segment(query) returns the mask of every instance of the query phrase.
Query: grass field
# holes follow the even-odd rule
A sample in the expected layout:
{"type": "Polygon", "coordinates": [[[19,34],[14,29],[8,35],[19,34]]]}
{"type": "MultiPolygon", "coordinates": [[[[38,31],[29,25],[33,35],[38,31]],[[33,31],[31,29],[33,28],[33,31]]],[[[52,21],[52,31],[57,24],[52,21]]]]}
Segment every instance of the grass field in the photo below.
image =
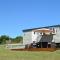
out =
{"type": "Polygon", "coordinates": [[[3,46],[0,46],[0,60],[60,60],[60,51],[58,50],[59,51],[49,52],[43,51],[37,52],[33,52],[29,51],[31,52],[25,51],[12,51],[7,49],[3,46]]]}

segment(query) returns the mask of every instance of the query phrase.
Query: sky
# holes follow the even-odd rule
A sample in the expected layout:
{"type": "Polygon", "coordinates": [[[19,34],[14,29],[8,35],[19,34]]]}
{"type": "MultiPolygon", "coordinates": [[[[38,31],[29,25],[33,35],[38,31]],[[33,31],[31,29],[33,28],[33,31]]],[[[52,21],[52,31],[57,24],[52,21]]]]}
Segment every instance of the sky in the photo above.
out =
{"type": "Polygon", "coordinates": [[[11,37],[15,37],[20,35],[24,35],[23,34],[22,30],[27,29],[39,27],[48,26],[52,25],[56,25],[60,24],[60,0],[0,0],[0,36],[3,35],[7,35],[11,37]]]}

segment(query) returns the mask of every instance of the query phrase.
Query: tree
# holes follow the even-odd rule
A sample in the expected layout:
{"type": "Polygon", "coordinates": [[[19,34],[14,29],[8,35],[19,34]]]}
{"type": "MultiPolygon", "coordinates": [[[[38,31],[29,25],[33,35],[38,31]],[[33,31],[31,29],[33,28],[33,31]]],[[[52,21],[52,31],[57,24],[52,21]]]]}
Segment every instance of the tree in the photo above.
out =
{"type": "Polygon", "coordinates": [[[3,35],[0,37],[0,43],[6,43],[7,40],[9,40],[9,36],[3,35]]]}
{"type": "Polygon", "coordinates": [[[17,36],[16,38],[12,38],[6,35],[2,35],[1,37],[0,35],[0,44],[11,43],[20,43],[21,42],[22,44],[23,40],[23,37],[21,36],[17,36]]]}
{"type": "Polygon", "coordinates": [[[23,37],[22,36],[18,36],[13,40],[17,43],[18,43],[23,41],[23,37]]]}

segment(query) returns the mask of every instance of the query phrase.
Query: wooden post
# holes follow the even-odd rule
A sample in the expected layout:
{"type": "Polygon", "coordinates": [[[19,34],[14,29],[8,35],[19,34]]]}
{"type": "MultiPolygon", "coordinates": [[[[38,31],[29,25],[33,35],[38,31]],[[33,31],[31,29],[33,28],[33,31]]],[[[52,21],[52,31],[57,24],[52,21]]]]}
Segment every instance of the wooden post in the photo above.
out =
{"type": "Polygon", "coordinates": [[[41,49],[42,47],[42,41],[41,43],[41,49]]]}
{"type": "Polygon", "coordinates": [[[47,44],[47,49],[48,47],[48,42],[47,44]]]}

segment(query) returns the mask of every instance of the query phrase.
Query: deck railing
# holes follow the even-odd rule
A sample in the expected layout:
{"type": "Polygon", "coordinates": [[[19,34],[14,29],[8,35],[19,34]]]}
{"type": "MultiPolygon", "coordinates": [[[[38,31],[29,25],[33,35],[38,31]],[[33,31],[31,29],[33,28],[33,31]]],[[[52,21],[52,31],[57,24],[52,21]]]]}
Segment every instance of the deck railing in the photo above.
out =
{"type": "Polygon", "coordinates": [[[18,43],[20,44],[7,44],[6,47],[10,49],[24,49],[25,47],[25,45],[18,43]]]}

